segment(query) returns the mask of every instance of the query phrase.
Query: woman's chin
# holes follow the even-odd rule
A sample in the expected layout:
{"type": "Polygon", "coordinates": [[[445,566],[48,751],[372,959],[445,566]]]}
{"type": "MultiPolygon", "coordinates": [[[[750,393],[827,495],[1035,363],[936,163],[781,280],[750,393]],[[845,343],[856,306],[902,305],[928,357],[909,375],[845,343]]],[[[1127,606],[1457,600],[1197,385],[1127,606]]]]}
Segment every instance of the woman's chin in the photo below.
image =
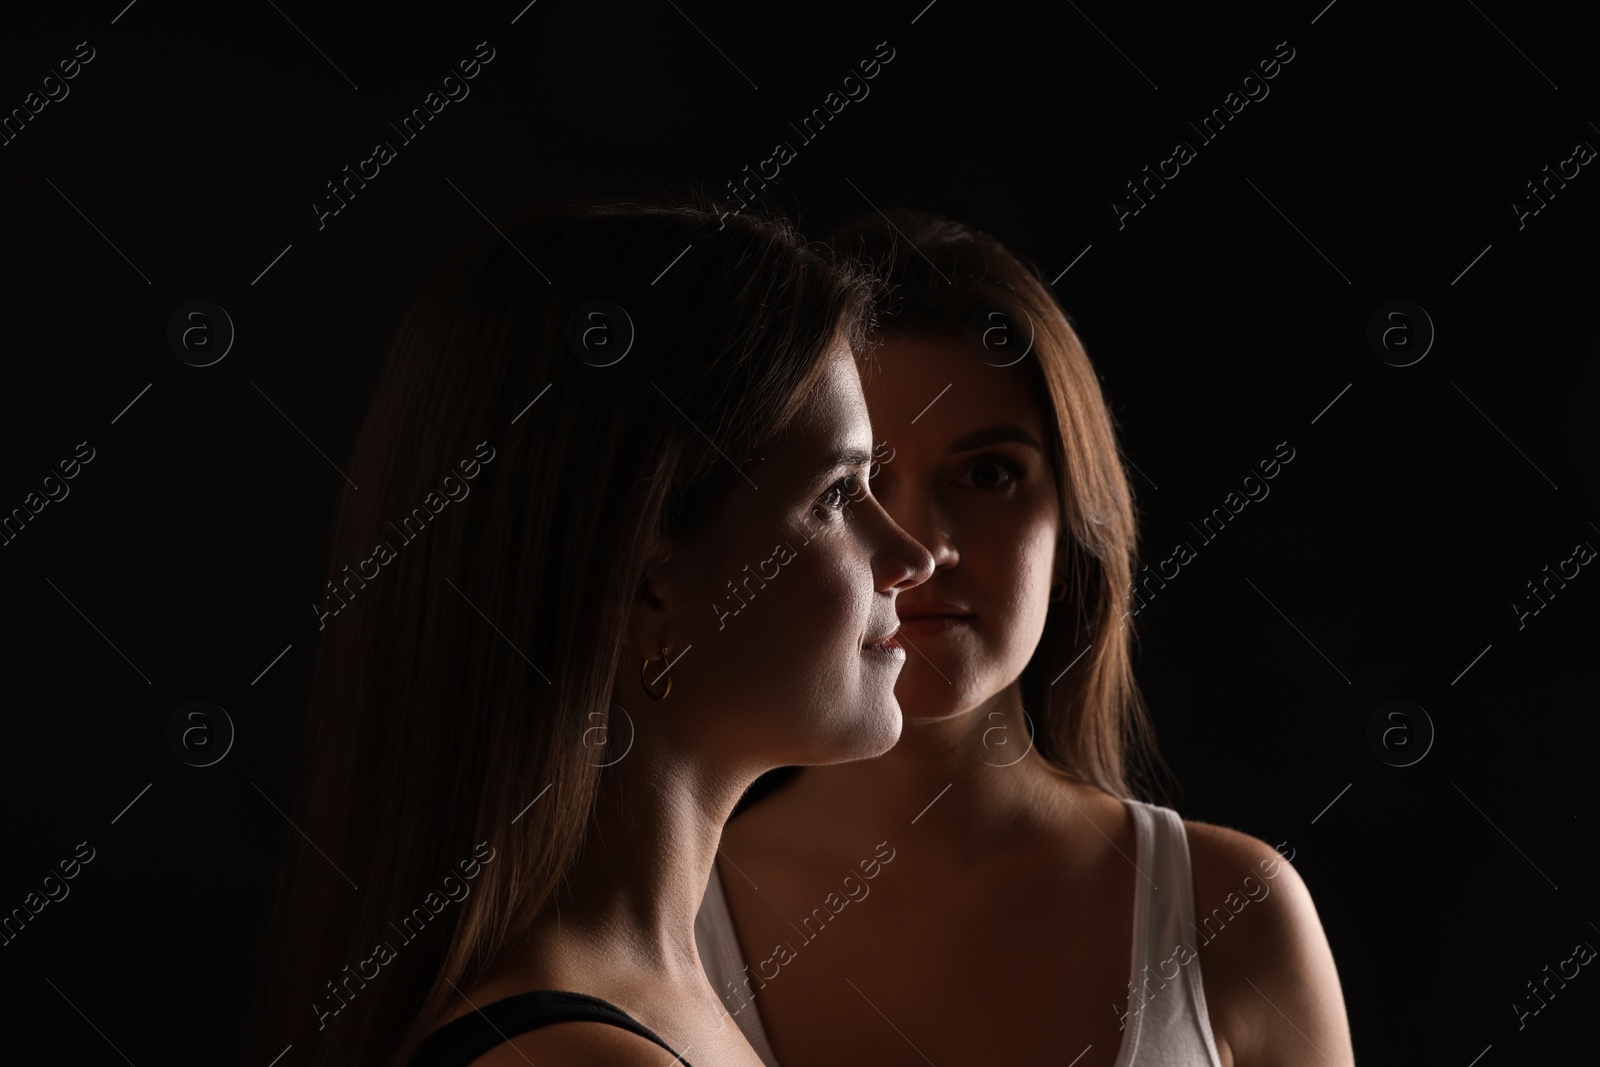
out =
{"type": "Polygon", "coordinates": [[[898,693],[904,717],[904,731],[910,731],[922,726],[931,725],[971,714],[982,702],[982,696],[964,694],[949,686],[942,685],[925,695],[898,693]]]}
{"type": "Polygon", "coordinates": [[[864,709],[850,721],[850,733],[840,739],[827,758],[819,759],[818,763],[841,763],[878,757],[890,751],[900,739],[903,722],[900,707],[891,697],[883,705],[864,709]]]}
{"type": "Polygon", "coordinates": [[[962,688],[936,678],[932,684],[923,684],[921,679],[897,686],[896,693],[907,725],[924,722],[934,722],[962,714],[973,705],[962,688]]]}

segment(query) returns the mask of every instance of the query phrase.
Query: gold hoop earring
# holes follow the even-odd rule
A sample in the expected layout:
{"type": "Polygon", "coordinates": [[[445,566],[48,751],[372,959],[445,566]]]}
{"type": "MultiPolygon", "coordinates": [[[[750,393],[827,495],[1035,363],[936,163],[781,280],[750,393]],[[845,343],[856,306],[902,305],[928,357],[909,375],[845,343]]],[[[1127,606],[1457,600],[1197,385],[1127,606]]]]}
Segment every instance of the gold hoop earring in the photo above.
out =
{"type": "MultiPolygon", "coordinates": [[[[663,673],[667,675],[667,681],[666,688],[658,694],[652,691],[650,682],[646,676],[646,672],[651,661],[649,657],[642,661],[641,668],[641,684],[647,696],[651,699],[657,701],[664,700],[670,692],[672,685],[672,680],[670,676],[670,663],[663,673]]],[[[667,662],[670,652],[670,646],[662,645],[660,651],[660,658],[663,662],[667,662]]],[[[659,682],[660,675],[656,678],[659,682]]]]}

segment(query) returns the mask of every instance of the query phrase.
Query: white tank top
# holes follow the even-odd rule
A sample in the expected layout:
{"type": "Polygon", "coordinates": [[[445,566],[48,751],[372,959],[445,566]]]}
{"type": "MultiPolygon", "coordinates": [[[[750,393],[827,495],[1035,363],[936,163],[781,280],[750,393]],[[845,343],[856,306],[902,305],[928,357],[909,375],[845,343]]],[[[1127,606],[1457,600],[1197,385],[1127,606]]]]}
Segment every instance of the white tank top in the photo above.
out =
{"type": "MultiPolygon", "coordinates": [[[[1196,947],[1194,901],[1187,836],[1180,816],[1174,810],[1132,799],[1123,799],[1134,821],[1137,849],[1137,869],[1148,877],[1136,877],[1129,989],[1121,1048],[1114,1067],[1221,1067],[1208,1018],[1196,947]],[[1177,964],[1179,945],[1187,946],[1188,963],[1177,964]]],[[[747,1002],[737,990],[746,970],[715,864],[694,928],[702,967],[750,1044],[768,1067],[780,1067],[765,1034],[753,998],[747,1002]]],[[[1064,1059],[1079,1052],[1063,1049],[1064,1059]]]]}

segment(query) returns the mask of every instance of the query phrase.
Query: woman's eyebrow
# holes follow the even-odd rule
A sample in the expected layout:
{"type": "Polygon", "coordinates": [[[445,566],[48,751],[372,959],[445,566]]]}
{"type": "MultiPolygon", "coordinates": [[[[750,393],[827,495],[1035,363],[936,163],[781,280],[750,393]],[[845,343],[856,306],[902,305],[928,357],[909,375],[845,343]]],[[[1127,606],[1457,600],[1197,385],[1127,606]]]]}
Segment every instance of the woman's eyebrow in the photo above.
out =
{"type": "Polygon", "coordinates": [[[822,480],[840,469],[870,465],[874,458],[873,454],[858,448],[849,447],[839,449],[828,457],[821,468],[813,476],[813,482],[822,480]]]}
{"type": "Polygon", "coordinates": [[[953,454],[1001,442],[1013,442],[1023,444],[1042,453],[1044,449],[1035,437],[1025,429],[1015,424],[1005,424],[991,427],[968,434],[954,441],[949,448],[949,453],[953,454]]]}

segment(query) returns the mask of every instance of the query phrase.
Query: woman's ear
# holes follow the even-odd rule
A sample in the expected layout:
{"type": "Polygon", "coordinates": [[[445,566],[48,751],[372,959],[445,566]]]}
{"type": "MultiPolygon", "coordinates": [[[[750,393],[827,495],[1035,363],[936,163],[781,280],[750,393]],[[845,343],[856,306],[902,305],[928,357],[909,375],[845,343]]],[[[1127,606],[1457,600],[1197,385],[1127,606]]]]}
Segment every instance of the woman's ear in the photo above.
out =
{"type": "Polygon", "coordinates": [[[663,644],[671,643],[667,625],[668,598],[665,589],[660,561],[652,560],[636,586],[629,607],[629,613],[624,634],[624,645],[634,658],[655,656],[663,644]]]}
{"type": "Polygon", "coordinates": [[[624,646],[637,658],[657,658],[663,646],[681,644],[683,628],[680,619],[684,599],[685,561],[680,554],[670,553],[662,548],[651,553],[646,560],[644,571],[635,587],[624,632],[624,646]]]}

